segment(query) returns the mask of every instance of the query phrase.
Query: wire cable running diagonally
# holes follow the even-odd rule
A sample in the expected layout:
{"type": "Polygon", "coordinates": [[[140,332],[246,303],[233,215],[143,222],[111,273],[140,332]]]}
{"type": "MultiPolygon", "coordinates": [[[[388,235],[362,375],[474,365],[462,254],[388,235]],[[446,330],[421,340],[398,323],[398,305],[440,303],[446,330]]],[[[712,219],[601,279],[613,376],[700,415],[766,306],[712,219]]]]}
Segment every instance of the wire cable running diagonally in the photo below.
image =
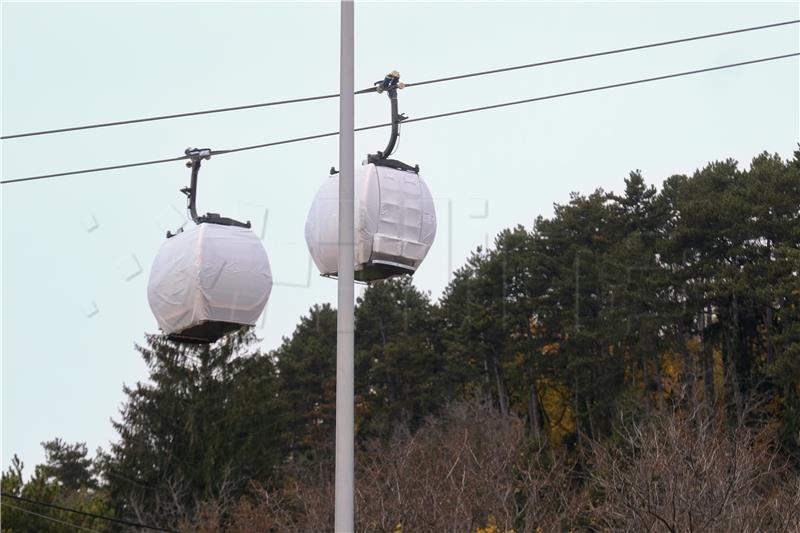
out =
{"type": "MultiPolygon", "coordinates": [[[[283,100],[205,110],[147,117],[86,125],[8,135],[0,137],[1,140],[44,135],[107,127],[117,126],[195,116],[274,106],[328,99],[339,98],[339,93],[283,100]]],[[[364,94],[374,92],[374,88],[368,88],[356,92],[355,94],[364,94]]]]}
{"type": "Polygon", "coordinates": [[[566,92],[496,104],[443,113],[404,120],[403,124],[428,120],[505,107],[587,93],[646,83],[685,76],[693,75],[753,64],[800,56],[800,51],[776,56],[699,69],[646,78],[566,92]]]}
{"type": "Polygon", "coordinates": [[[800,19],[757,26],[701,35],[621,48],[592,53],[584,54],[514,66],[500,68],[471,73],[438,78],[419,82],[405,83],[406,87],[418,86],[436,83],[445,82],[468,78],[537,67],[617,54],[689,42],[760,30],[800,23],[800,19]]]}
{"type": "Polygon", "coordinates": [[[79,530],[91,533],[100,533],[98,530],[92,529],[76,524],[64,521],[47,515],[42,514],[10,504],[6,501],[2,502],[2,504],[7,507],[21,512],[63,525],[79,530]]]}
{"type": "Polygon", "coordinates": [[[15,500],[41,506],[90,517],[113,523],[144,529],[169,533],[181,533],[176,530],[138,523],[108,516],[79,510],[50,503],[39,501],[16,495],[3,491],[0,495],[15,500]]]}
{"type": "Polygon", "coordinates": [[[9,183],[54,177],[97,172],[143,166],[173,162],[188,159],[187,155],[178,157],[169,158],[147,161],[93,168],[93,169],[64,172],[55,174],[10,180],[0,182],[3,184],[7,182],[9,183]]]}
{"type": "MultiPolygon", "coordinates": [[[[785,54],[711,67],[628,81],[542,96],[490,105],[442,113],[404,120],[404,124],[423,121],[528,103],[605,90],[709,72],[800,56],[800,52],[785,54]]],[[[7,184],[73,175],[164,163],[188,159],[187,155],[171,158],[72,171],[4,180],[0,184],[7,184]]],[[[337,131],[313,135],[224,150],[211,151],[211,155],[222,155],[334,136],[338,135],[337,131]]],[[[385,123],[356,128],[355,131],[363,131],[391,126],[385,123]]]]}
{"type": "MultiPolygon", "coordinates": [[[[719,32],[657,42],[566,57],[519,65],[426,80],[417,82],[405,83],[406,87],[420,86],[425,85],[537,67],[641,50],[755,31],[773,28],[800,23],[800,19],[786,21],[719,32]]],[[[28,132],[1,136],[0,140],[37,136],[91,129],[125,125],[218,113],[307,102],[335,98],[339,97],[339,93],[259,103],[172,114],[62,128],[28,132]]],[[[375,87],[355,91],[357,95],[375,92],[375,87]]]]}
{"type": "Polygon", "coordinates": [[[73,528],[79,530],[91,533],[101,533],[100,531],[76,524],[71,523],[49,516],[42,514],[11,504],[3,500],[2,504],[7,507],[36,517],[73,528]]]}

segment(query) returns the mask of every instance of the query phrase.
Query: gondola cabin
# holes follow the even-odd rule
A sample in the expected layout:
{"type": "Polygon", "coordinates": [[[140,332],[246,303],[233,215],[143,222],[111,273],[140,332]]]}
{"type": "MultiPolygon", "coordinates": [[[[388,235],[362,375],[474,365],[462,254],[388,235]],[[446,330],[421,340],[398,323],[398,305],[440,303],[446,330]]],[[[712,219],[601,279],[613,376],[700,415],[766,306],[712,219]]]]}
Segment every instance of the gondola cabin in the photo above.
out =
{"type": "MultiPolygon", "coordinates": [[[[354,177],[355,195],[355,280],[369,282],[415,272],[432,246],[436,231],[436,218],[433,199],[428,187],[416,171],[399,169],[368,163],[356,169],[354,177]]],[[[313,259],[322,276],[336,276],[338,265],[338,194],[339,180],[337,175],[327,179],[318,192],[310,209],[305,229],[306,242],[313,259]]]]}
{"type": "MultiPolygon", "coordinates": [[[[355,279],[367,283],[405,274],[413,275],[427,254],[433,243],[436,231],[436,219],[433,198],[427,186],[420,176],[418,166],[411,166],[389,157],[395,150],[400,133],[400,123],[407,118],[398,112],[397,90],[404,88],[397,71],[392,71],[381,81],[375,83],[375,92],[388,94],[391,107],[391,133],[386,149],[369,155],[363,165],[354,171],[355,210],[354,217],[355,279]]],[[[308,215],[305,231],[306,241],[311,255],[322,276],[336,276],[338,268],[338,200],[339,180],[335,170],[331,169],[332,176],[321,187],[314,199],[308,215]]]]}
{"type": "Polygon", "coordinates": [[[212,343],[229,333],[255,324],[266,306],[272,287],[272,276],[267,254],[260,240],[250,228],[249,222],[243,223],[211,213],[197,217],[195,206],[199,165],[204,151],[187,151],[187,155],[200,154],[190,160],[193,167],[191,187],[182,190],[189,198],[189,212],[196,225],[175,234],[168,233],[152,265],[148,285],[149,304],[161,330],[172,340],[185,343],[212,343]]]}

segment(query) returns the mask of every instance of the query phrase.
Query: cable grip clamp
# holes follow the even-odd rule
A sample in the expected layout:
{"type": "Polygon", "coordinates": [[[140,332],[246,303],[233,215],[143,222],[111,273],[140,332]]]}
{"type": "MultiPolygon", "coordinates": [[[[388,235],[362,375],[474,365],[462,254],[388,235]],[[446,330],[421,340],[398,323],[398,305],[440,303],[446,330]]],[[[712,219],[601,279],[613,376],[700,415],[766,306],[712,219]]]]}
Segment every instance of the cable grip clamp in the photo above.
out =
{"type": "Polygon", "coordinates": [[[186,167],[192,167],[194,163],[204,159],[209,160],[212,154],[211,149],[207,148],[202,149],[194,148],[187,148],[184,153],[190,159],[186,163],[186,167]]]}
{"type": "Polygon", "coordinates": [[[405,84],[399,81],[400,77],[400,73],[396,70],[394,70],[386,75],[382,81],[375,82],[374,86],[378,94],[381,94],[385,91],[389,91],[397,89],[405,89],[405,84]]]}

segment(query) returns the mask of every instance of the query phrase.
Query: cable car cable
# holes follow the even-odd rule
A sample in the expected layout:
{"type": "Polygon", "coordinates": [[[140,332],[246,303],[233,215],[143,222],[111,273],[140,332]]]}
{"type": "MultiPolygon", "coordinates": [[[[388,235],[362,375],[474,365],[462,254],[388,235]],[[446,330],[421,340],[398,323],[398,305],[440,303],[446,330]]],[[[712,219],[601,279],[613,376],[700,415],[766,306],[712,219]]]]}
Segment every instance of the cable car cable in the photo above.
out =
{"type": "MultiPolygon", "coordinates": [[[[794,52],[780,55],[694,70],[641,79],[577,90],[520,100],[460,110],[404,120],[403,123],[418,122],[457,115],[558,98],[662,80],[703,73],[800,56],[800,52],[794,52]]],[[[189,159],[188,155],[178,157],[103,167],[11,179],[0,181],[3,185],[7,184],[81,174],[171,162],[189,159]]],[[[339,135],[337,131],[247,146],[231,149],[211,151],[211,155],[222,155],[334,136],[339,135]]],[[[356,128],[355,131],[363,131],[391,126],[390,122],[356,128]]]]}
{"type": "Polygon", "coordinates": [[[159,164],[184,160],[189,159],[185,156],[132,163],[109,166],[83,170],[65,172],[47,175],[1,181],[0,184],[12,183],[26,181],[79,174],[121,169],[149,165],[159,164]]]}
{"type": "MultiPolygon", "coordinates": [[[[580,60],[640,50],[695,41],[778,27],[800,23],[800,19],[695,36],[628,47],[578,55],[526,64],[433,79],[418,82],[406,83],[406,87],[419,86],[512,71],[580,60]]],[[[172,114],[109,122],[7,135],[1,136],[0,140],[37,136],[124,125],[219,113],[328,99],[338,98],[339,94],[330,94],[260,103],[172,114]]],[[[356,95],[365,94],[375,92],[375,87],[355,91],[356,95]]]]}
{"type": "Polygon", "coordinates": [[[79,530],[91,533],[101,533],[100,531],[76,524],[68,522],[46,515],[42,514],[11,504],[4,500],[1,504],[7,507],[42,519],[63,525],[79,530]]]}
{"type": "Polygon", "coordinates": [[[793,57],[800,56],[800,51],[781,55],[706,68],[629,81],[560,93],[503,103],[443,113],[417,118],[411,118],[403,121],[403,123],[417,122],[469,113],[540,101],[575,95],[657,81],[737,67],[793,57]]]}
{"type": "Polygon", "coordinates": [[[3,491],[0,494],[0,495],[15,500],[41,506],[90,517],[115,523],[155,531],[159,531],[169,533],[180,533],[178,531],[166,528],[138,523],[126,520],[98,514],[62,506],[55,504],[39,501],[16,495],[3,491]]]}
{"type": "Polygon", "coordinates": [[[405,87],[410,87],[457,80],[473,77],[500,73],[555,64],[622,53],[706,39],[759,30],[800,23],[799,19],[765,25],[702,35],[622,48],[593,53],[585,54],[515,66],[494,69],[467,74],[457,75],[418,82],[405,83],[405,87]]]}
{"type": "MultiPolygon", "coordinates": [[[[8,135],[0,137],[0,140],[46,135],[91,129],[157,121],[201,115],[227,112],[305,102],[334,98],[338,98],[339,94],[332,94],[276,101],[197,111],[133,119],[102,123],[48,130],[30,132],[8,135]]],[[[358,91],[354,94],[366,94],[374,91],[373,87],[358,91]]]]}

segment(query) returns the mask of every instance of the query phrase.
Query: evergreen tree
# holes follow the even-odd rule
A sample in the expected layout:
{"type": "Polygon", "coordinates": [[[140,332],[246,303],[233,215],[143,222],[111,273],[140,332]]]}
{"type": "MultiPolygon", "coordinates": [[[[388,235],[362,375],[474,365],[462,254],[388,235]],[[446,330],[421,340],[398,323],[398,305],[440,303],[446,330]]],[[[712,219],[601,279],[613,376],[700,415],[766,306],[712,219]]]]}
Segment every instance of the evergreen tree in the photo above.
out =
{"type": "Polygon", "coordinates": [[[437,342],[437,323],[434,309],[428,296],[413,287],[410,276],[370,286],[358,301],[356,316],[356,362],[359,404],[359,434],[361,438],[379,435],[388,436],[400,422],[414,430],[422,421],[424,416],[434,413],[446,400],[453,384],[453,380],[437,342]]]}
{"type": "Polygon", "coordinates": [[[37,502],[20,501],[6,496],[2,496],[2,533],[25,533],[33,531],[47,533],[69,533],[82,528],[89,528],[93,531],[112,531],[109,522],[78,514],[52,508],[41,504],[52,504],[80,511],[114,517],[107,493],[95,475],[97,461],[87,457],[87,450],[84,443],[69,444],[57,438],[42,444],[45,450],[45,463],[35,466],[33,475],[26,482],[23,475],[24,463],[14,454],[10,467],[1,475],[0,486],[3,492],[37,502]]]}
{"type": "Polygon", "coordinates": [[[270,353],[279,374],[279,396],[287,417],[286,438],[293,458],[298,460],[305,457],[314,460],[319,452],[332,457],[335,422],[336,335],[337,321],[335,310],[328,304],[312,306],[308,315],[303,317],[290,338],[284,338],[280,347],[270,353]]]}
{"type": "Polygon", "coordinates": [[[159,335],[147,335],[145,346],[136,346],[150,369],[149,382],[124,388],[128,398],[121,412],[121,420],[113,422],[121,438],[113,446],[105,467],[111,493],[121,515],[158,522],[171,527],[196,516],[204,502],[216,502],[220,507],[245,493],[252,481],[270,482],[283,457],[284,447],[282,442],[284,415],[277,401],[277,381],[272,361],[251,348],[256,339],[251,330],[230,335],[212,346],[178,345],[159,335]]]}
{"type": "Polygon", "coordinates": [[[45,453],[45,464],[41,469],[41,474],[68,490],[78,490],[82,488],[97,489],[98,484],[92,473],[92,460],[87,457],[87,449],[85,443],[76,443],[71,445],[58,438],[42,443],[45,453]]]}

